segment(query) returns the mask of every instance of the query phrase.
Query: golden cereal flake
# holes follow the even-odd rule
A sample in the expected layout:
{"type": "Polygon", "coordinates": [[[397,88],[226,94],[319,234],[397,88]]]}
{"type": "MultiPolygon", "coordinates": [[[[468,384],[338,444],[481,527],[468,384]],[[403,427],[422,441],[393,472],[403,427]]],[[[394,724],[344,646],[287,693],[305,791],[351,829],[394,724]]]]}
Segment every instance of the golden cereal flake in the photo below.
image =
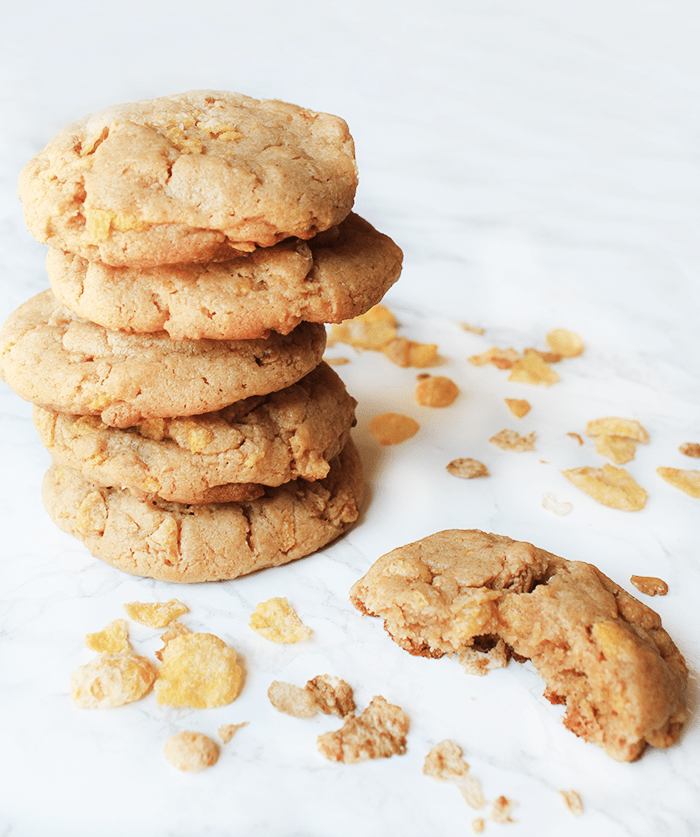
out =
{"type": "Polygon", "coordinates": [[[569,811],[577,818],[583,811],[583,806],[579,794],[573,790],[570,789],[566,790],[560,790],[559,793],[569,811]]]}
{"type": "Polygon", "coordinates": [[[107,520],[107,507],[101,492],[98,490],[93,490],[86,495],[78,508],[76,518],[76,525],[81,534],[86,535],[95,533],[100,534],[104,532],[107,520]]]}
{"type": "Polygon", "coordinates": [[[265,638],[271,641],[281,643],[294,643],[308,639],[312,633],[311,629],[303,625],[297,614],[284,597],[274,597],[258,604],[250,619],[250,627],[265,638]]]}
{"type": "Polygon", "coordinates": [[[572,432],[567,432],[566,436],[567,435],[571,437],[577,441],[580,447],[584,444],[583,438],[578,433],[572,432]]]}
{"type": "Polygon", "coordinates": [[[477,810],[483,807],[486,802],[479,780],[471,774],[469,774],[458,782],[458,787],[462,796],[469,806],[477,810]]]}
{"type": "Polygon", "coordinates": [[[175,637],[191,633],[190,629],[188,628],[182,623],[178,621],[174,621],[169,624],[168,629],[161,637],[163,643],[163,647],[155,652],[156,657],[162,662],[163,658],[163,653],[168,643],[175,637]]]}
{"type": "Polygon", "coordinates": [[[595,435],[596,452],[606,457],[616,465],[622,465],[634,459],[636,451],[636,447],[635,442],[622,437],[605,434],[595,435]]]}
{"type": "Polygon", "coordinates": [[[666,595],[668,592],[668,584],[660,578],[655,577],[632,575],[630,579],[631,583],[641,592],[649,596],[660,595],[666,595]]]}
{"type": "Polygon", "coordinates": [[[459,394],[459,389],[455,383],[449,378],[445,376],[435,376],[427,375],[419,380],[415,392],[415,397],[418,403],[422,406],[434,407],[438,408],[450,406],[454,402],[459,394]]]}
{"type": "Polygon", "coordinates": [[[700,444],[696,443],[687,442],[680,445],[679,450],[681,453],[689,457],[696,458],[700,458],[700,444]]]}
{"type": "Polygon", "coordinates": [[[180,707],[207,708],[229,704],[238,697],[242,684],[242,670],[237,660],[235,651],[226,645],[220,638],[208,633],[188,633],[174,638],[168,642],[162,652],[163,661],[154,686],[158,704],[180,707]]]}
{"type": "Polygon", "coordinates": [[[572,504],[568,502],[558,502],[551,493],[546,493],[543,497],[542,502],[542,506],[547,510],[561,516],[568,514],[572,511],[572,504]]]}
{"type": "Polygon", "coordinates": [[[325,714],[333,714],[342,718],[355,711],[356,707],[352,687],[340,678],[325,674],[314,677],[307,682],[305,689],[311,693],[319,709],[325,714]]]}
{"type": "Polygon", "coordinates": [[[549,332],[546,336],[547,345],[557,354],[565,358],[570,358],[578,356],[584,351],[584,343],[581,337],[575,332],[562,328],[558,328],[549,332]]]}
{"type": "Polygon", "coordinates": [[[325,362],[330,366],[337,366],[346,365],[351,362],[349,358],[342,356],[328,357],[324,357],[325,362]]]}
{"type": "Polygon", "coordinates": [[[387,344],[396,337],[398,324],[395,317],[386,306],[378,304],[360,316],[331,326],[328,338],[328,345],[332,345],[337,342],[345,343],[361,350],[363,349],[380,351],[387,344]]]}
{"type": "Polygon", "coordinates": [[[482,327],[474,326],[465,322],[461,322],[457,325],[463,330],[477,335],[482,335],[485,333],[485,329],[482,327]]]}
{"type": "Polygon", "coordinates": [[[511,348],[503,349],[495,346],[478,355],[473,355],[468,358],[469,363],[476,366],[491,364],[500,369],[511,369],[515,363],[521,356],[515,349],[511,348]]]}
{"type": "Polygon", "coordinates": [[[403,368],[411,367],[420,368],[425,368],[436,365],[439,359],[437,344],[430,344],[411,341],[403,337],[395,337],[380,349],[393,363],[403,368]]]}
{"type": "Polygon", "coordinates": [[[310,718],[317,714],[319,707],[313,693],[307,689],[286,682],[274,680],[268,690],[268,697],[273,706],[278,711],[299,718],[310,718]]]}
{"type": "Polygon", "coordinates": [[[420,425],[413,419],[407,416],[390,412],[376,416],[369,423],[369,429],[381,446],[388,446],[398,444],[411,438],[419,431],[420,425]]]}
{"type": "Polygon", "coordinates": [[[447,739],[442,741],[432,748],[424,760],[423,769],[424,774],[444,782],[454,782],[466,776],[469,770],[469,766],[462,758],[462,748],[451,740],[447,739]]]}
{"type": "Polygon", "coordinates": [[[644,509],[647,497],[647,492],[637,484],[628,472],[623,469],[606,464],[602,469],[590,467],[583,467],[566,470],[562,472],[571,482],[602,505],[621,510],[633,511],[644,509]]]}
{"type": "Polygon", "coordinates": [[[512,430],[504,429],[489,439],[489,441],[504,450],[519,452],[534,450],[536,435],[534,431],[525,436],[523,436],[512,430]]]}
{"type": "Polygon", "coordinates": [[[636,420],[612,416],[601,418],[589,421],[586,427],[585,433],[593,437],[601,435],[615,436],[645,444],[649,442],[649,435],[642,425],[636,420]]]}
{"type": "Polygon", "coordinates": [[[695,498],[700,498],[700,470],[685,470],[666,467],[658,467],[657,472],[665,481],[695,498]]]}
{"type": "Polygon", "coordinates": [[[350,713],[339,730],[322,734],[317,740],[318,749],[323,756],[331,761],[353,763],[367,759],[385,758],[406,753],[406,738],[409,726],[408,716],[398,706],[390,704],[381,696],[375,696],[360,716],[350,713]]]}
{"type": "Polygon", "coordinates": [[[128,637],[128,630],[125,620],[119,619],[112,621],[101,631],[85,635],[85,643],[88,649],[97,652],[115,653],[132,650],[128,637]]]}
{"type": "Polygon", "coordinates": [[[549,386],[559,381],[561,376],[536,352],[530,351],[513,364],[508,380],[512,382],[526,383],[536,385],[549,386]]]}
{"type": "Polygon", "coordinates": [[[455,477],[466,479],[471,479],[480,477],[489,476],[488,468],[480,461],[470,458],[459,458],[451,461],[446,467],[446,470],[455,477]]]}
{"type": "Polygon", "coordinates": [[[102,652],[88,663],[80,667],[73,672],[70,679],[70,692],[73,703],[80,708],[108,708],[120,706],[140,700],[150,691],[154,681],[155,673],[149,660],[145,657],[125,651],[114,653],[102,652]]]}
{"type": "Polygon", "coordinates": [[[229,724],[221,725],[217,730],[217,734],[222,742],[225,744],[229,743],[235,733],[240,729],[248,724],[248,722],[243,722],[236,724],[229,724]]]}
{"type": "Polygon", "coordinates": [[[164,747],[164,754],[167,761],[172,765],[180,770],[188,772],[198,772],[214,765],[218,760],[220,752],[219,745],[209,737],[201,733],[189,731],[182,731],[175,734],[168,739],[164,747]]]}
{"type": "Polygon", "coordinates": [[[485,820],[482,818],[477,818],[473,820],[472,825],[473,831],[478,834],[483,833],[485,828],[485,820]]]}
{"type": "Polygon", "coordinates": [[[504,398],[505,402],[510,410],[516,417],[521,418],[525,416],[530,411],[531,407],[530,403],[524,399],[504,398]]]}
{"type": "Polygon", "coordinates": [[[518,804],[501,795],[493,802],[489,818],[495,822],[502,824],[504,824],[515,821],[510,817],[511,810],[518,804]]]}
{"type": "Polygon", "coordinates": [[[189,608],[177,599],[172,599],[166,602],[155,602],[151,603],[133,602],[124,604],[124,609],[130,619],[154,628],[160,628],[167,627],[172,621],[189,612],[189,608]]]}

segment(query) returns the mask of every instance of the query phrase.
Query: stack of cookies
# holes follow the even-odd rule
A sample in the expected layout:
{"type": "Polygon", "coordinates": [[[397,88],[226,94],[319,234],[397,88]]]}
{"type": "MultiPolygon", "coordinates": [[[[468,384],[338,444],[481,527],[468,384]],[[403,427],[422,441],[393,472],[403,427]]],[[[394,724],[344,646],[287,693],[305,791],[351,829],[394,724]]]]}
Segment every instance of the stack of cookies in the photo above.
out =
{"type": "Polygon", "coordinates": [[[30,233],[50,247],[46,265],[51,288],[29,300],[9,317],[0,334],[2,376],[20,397],[33,403],[36,428],[54,461],[44,480],[43,503],[58,526],[83,541],[92,554],[128,572],[159,579],[188,582],[227,579],[309,555],[334,540],[356,520],[362,495],[362,468],[350,435],[356,403],[334,371],[323,362],[327,324],[355,317],[377,303],[401,273],[401,250],[352,211],[357,181],[353,142],[344,120],[277,101],[262,101],[232,93],[198,91],[111,108],[66,127],[23,169],[18,187],[30,233]]]}

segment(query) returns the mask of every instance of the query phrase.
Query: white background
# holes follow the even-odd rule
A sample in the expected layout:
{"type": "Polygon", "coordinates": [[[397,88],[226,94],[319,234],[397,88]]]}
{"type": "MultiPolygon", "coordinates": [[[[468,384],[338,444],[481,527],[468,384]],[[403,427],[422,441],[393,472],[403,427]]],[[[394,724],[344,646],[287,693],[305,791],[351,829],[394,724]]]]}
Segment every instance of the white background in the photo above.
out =
{"type": "MultiPolygon", "coordinates": [[[[4,4],[0,34],[0,316],[47,286],[43,248],[27,234],[15,189],[19,169],[66,123],[110,104],[201,88],[228,89],[263,98],[279,98],[345,118],[355,139],[361,180],[355,209],[405,250],[404,275],[386,298],[408,338],[439,343],[445,373],[460,385],[460,399],[445,411],[419,407],[413,398],[416,370],[400,369],[378,354],[332,349],[352,359],[339,370],[359,404],[355,438],[366,462],[367,504],[359,525],[337,544],[296,564],[228,583],[181,587],[127,576],[100,563],[50,522],[40,503],[40,483],[49,461],[31,424],[30,406],[0,386],[0,827],[1,837],[167,837],[401,835],[468,835],[475,816],[455,789],[422,775],[423,758],[444,737],[457,741],[489,800],[503,794],[519,803],[508,826],[487,822],[486,833],[655,837],[700,834],[700,749],[695,672],[700,664],[699,502],[661,481],[657,466],[698,467],[677,451],[681,442],[700,441],[698,318],[700,310],[700,6],[680,0],[497,0],[242,2],[126,0],[114,5],[69,1],[4,4]],[[679,743],[667,751],[649,751],[635,764],[619,764],[563,729],[560,710],[542,698],[543,682],[528,664],[470,678],[455,661],[411,658],[385,635],[379,621],[360,617],[348,600],[348,588],[384,551],[447,527],[480,528],[529,541],[572,560],[590,560],[632,593],[630,574],[658,575],[669,583],[669,595],[651,600],[691,668],[689,700],[694,713],[679,743]],[[189,604],[188,626],[224,637],[245,661],[247,679],[240,698],[226,709],[191,712],[158,708],[152,695],[131,707],[93,712],[74,709],[67,691],[70,672],[90,658],[82,637],[123,615],[123,602],[174,597],[189,604]],[[316,735],[339,724],[335,718],[296,720],[274,712],[265,694],[272,679],[303,683],[321,672],[341,676],[354,686],[360,709],[377,693],[402,706],[412,718],[406,756],[348,766],[327,763],[315,750],[316,735]],[[615,414],[640,420],[652,439],[626,468],[650,494],[645,510],[631,513],[604,508],[574,488],[560,473],[563,468],[604,464],[588,438],[580,448],[567,433],[582,433],[588,419],[615,414]],[[555,326],[575,329],[587,343],[583,356],[560,364],[561,382],[549,388],[509,383],[501,370],[471,367],[465,359],[494,345],[544,348],[544,335],[555,326]],[[249,721],[224,749],[218,765],[199,775],[179,774],[162,757],[163,742],[180,728],[215,734],[219,723],[249,721]],[[312,641],[294,646],[273,646],[250,631],[248,616],[259,600],[286,595],[314,632],[312,641]],[[404,411],[422,424],[417,437],[395,448],[378,448],[366,428],[373,414],[404,411]],[[537,434],[536,452],[502,452],[487,440],[504,427],[537,434]],[[443,466],[459,455],[486,461],[492,476],[467,482],[450,477],[443,466]],[[557,795],[563,787],[579,791],[586,811],[574,820],[557,795]],[[528,398],[533,410],[520,421],[507,412],[503,397],[528,398]],[[546,492],[573,507],[564,517],[540,505],[546,492]],[[485,328],[483,337],[460,330],[461,320],[485,328]]],[[[133,646],[153,658],[159,633],[131,624],[133,646]]]]}

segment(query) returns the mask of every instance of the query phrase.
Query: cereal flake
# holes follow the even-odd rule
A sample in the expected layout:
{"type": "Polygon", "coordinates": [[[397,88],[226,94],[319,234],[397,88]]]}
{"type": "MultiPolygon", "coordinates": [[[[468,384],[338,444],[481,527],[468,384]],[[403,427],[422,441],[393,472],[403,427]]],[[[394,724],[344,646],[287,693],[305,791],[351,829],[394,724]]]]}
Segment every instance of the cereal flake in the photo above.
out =
{"type": "Polygon", "coordinates": [[[504,450],[519,452],[534,450],[534,446],[536,435],[534,431],[526,436],[522,436],[515,431],[508,429],[504,429],[489,439],[489,441],[504,450]]]}
{"type": "Polygon", "coordinates": [[[543,497],[542,502],[542,506],[547,510],[551,511],[556,514],[562,516],[569,514],[572,510],[572,504],[568,502],[558,502],[551,493],[546,493],[543,497]]]}
{"type": "Polygon", "coordinates": [[[125,620],[118,619],[111,622],[101,631],[85,635],[85,643],[87,648],[96,652],[116,653],[124,651],[131,651],[131,646],[129,642],[127,626],[125,620]]]}
{"type": "Polygon", "coordinates": [[[565,358],[570,358],[578,356],[584,351],[584,343],[581,337],[575,332],[562,328],[558,328],[549,332],[546,336],[546,342],[553,352],[565,358]]]}
{"type": "Polygon", "coordinates": [[[342,718],[356,710],[352,687],[340,678],[325,674],[316,676],[308,681],[305,687],[312,695],[319,709],[325,714],[333,714],[342,718]]]}
{"type": "Polygon", "coordinates": [[[384,413],[373,418],[369,423],[369,429],[381,446],[388,446],[398,444],[415,436],[421,426],[415,420],[405,415],[394,413],[384,413]]]}
{"type": "Polygon", "coordinates": [[[513,364],[508,380],[514,382],[524,383],[536,385],[549,386],[559,381],[560,377],[542,357],[538,352],[530,351],[513,364]]]}
{"type": "Polygon", "coordinates": [[[530,411],[531,407],[530,403],[524,399],[504,398],[505,402],[510,410],[516,417],[521,418],[525,416],[530,411]]]}
{"type": "Polygon", "coordinates": [[[248,722],[240,722],[242,723],[221,725],[217,730],[217,734],[222,742],[225,744],[229,743],[235,733],[240,729],[248,724],[248,722]]]}
{"type": "Polygon", "coordinates": [[[566,806],[573,815],[578,818],[583,811],[583,807],[581,799],[578,793],[573,790],[569,789],[567,790],[560,790],[559,792],[566,806]]]}
{"type": "Polygon", "coordinates": [[[453,782],[461,779],[466,776],[469,770],[469,766],[462,758],[462,748],[447,738],[433,747],[424,760],[423,774],[444,782],[453,782]]]}
{"type": "Polygon", "coordinates": [[[420,379],[415,391],[415,397],[419,405],[438,408],[446,407],[454,403],[459,394],[459,389],[455,383],[449,378],[445,376],[432,376],[428,375],[420,379]]]}
{"type": "Polygon", "coordinates": [[[379,304],[373,307],[363,314],[339,324],[331,325],[328,344],[332,345],[336,342],[342,342],[361,350],[363,349],[380,351],[387,344],[396,337],[398,324],[395,317],[386,306],[379,304]]]}
{"type": "Polygon", "coordinates": [[[649,435],[642,425],[636,420],[613,416],[596,419],[589,421],[585,431],[587,435],[592,436],[604,435],[621,437],[621,438],[645,444],[649,442],[649,435]]]}
{"type": "Polygon", "coordinates": [[[406,738],[409,726],[408,716],[397,706],[390,704],[381,696],[375,696],[360,716],[350,713],[339,730],[322,734],[317,740],[318,749],[324,757],[332,761],[347,763],[355,763],[365,759],[388,758],[395,754],[403,755],[406,751],[406,738]]]}
{"type": "Polygon", "coordinates": [[[505,796],[501,795],[493,803],[489,818],[494,821],[501,824],[505,824],[510,822],[514,822],[510,815],[511,811],[518,804],[511,800],[508,800],[505,796]]]}
{"type": "Polygon", "coordinates": [[[312,630],[303,624],[294,610],[289,604],[287,598],[281,597],[274,597],[258,604],[250,619],[250,627],[265,638],[271,641],[281,643],[294,643],[308,639],[312,635],[312,630]]]}
{"type": "Polygon", "coordinates": [[[273,706],[278,711],[299,718],[310,718],[317,714],[319,707],[314,694],[309,690],[286,682],[274,680],[268,689],[268,697],[273,706]]]}
{"type": "Polygon", "coordinates": [[[395,337],[380,349],[392,362],[401,367],[427,368],[436,364],[438,360],[438,345],[423,343],[409,340],[404,337],[395,337]]]}
{"type": "Polygon", "coordinates": [[[490,476],[487,467],[480,461],[470,458],[459,458],[451,461],[446,467],[446,470],[454,476],[465,479],[470,479],[479,477],[490,476]]]}
{"type": "Polygon", "coordinates": [[[700,470],[685,470],[666,467],[658,467],[657,472],[665,481],[695,498],[700,498],[700,470]]]}
{"type": "Polygon", "coordinates": [[[469,363],[476,366],[491,364],[500,369],[511,369],[516,361],[520,359],[520,355],[514,348],[501,349],[495,346],[478,355],[473,355],[468,358],[469,363]]]}
{"type": "Polygon", "coordinates": [[[168,629],[161,637],[163,643],[163,647],[155,652],[156,657],[162,662],[164,649],[172,639],[178,636],[191,633],[190,629],[182,623],[178,621],[174,621],[169,624],[168,629]]]}
{"type": "Polygon", "coordinates": [[[602,469],[587,467],[566,470],[562,472],[571,482],[598,502],[611,508],[630,511],[640,510],[644,508],[647,497],[647,492],[637,484],[628,472],[623,469],[606,464],[602,469]]]}
{"type": "Polygon", "coordinates": [[[679,450],[681,453],[689,457],[696,458],[700,458],[700,444],[696,443],[687,442],[680,445],[679,450]]]}
{"type": "Polygon", "coordinates": [[[125,651],[115,653],[102,652],[87,664],[80,667],[72,673],[70,680],[70,690],[73,703],[80,708],[108,708],[120,706],[140,700],[149,692],[154,682],[155,673],[148,658],[125,651]]]}
{"type": "Polygon", "coordinates": [[[596,452],[606,457],[616,465],[622,465],[634,459],[636,451],[635,442],[624,437],[605,434],[595,435],[595,442],[596,452]]]}
{"type": "Polygon", "coordinates": [[[660,595],[666,595],[668,592],[668,584],[660,578],[655,577],[632,575],[630,579],[631,583],[641,592],[649,596],[660,595]]]}
{"type": "Polygon", "coordinates": [[[130,619],[154,628],[162,628],[168,626],[172,621],[189,612],[189,608],[177,599],[172,599],[166,602],[155,602],[151,603],[133,602],[124,604],[125,610],[130,619]]]}
{"type": "Polygon", "coordinates": [[[170,737],[164,747],[164,754],[167,761],[180,770],[187,772],[198,772],[212,766],[218,761],[220,749],[217,743],[204,734],[190,731],[181,731],[170,737]]]}

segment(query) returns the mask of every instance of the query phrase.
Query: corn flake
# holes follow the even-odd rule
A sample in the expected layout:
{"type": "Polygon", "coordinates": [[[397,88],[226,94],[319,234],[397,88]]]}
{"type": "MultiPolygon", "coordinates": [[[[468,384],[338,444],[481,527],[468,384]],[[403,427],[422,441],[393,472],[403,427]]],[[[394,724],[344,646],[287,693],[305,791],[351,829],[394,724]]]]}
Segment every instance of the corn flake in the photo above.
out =
{"type": "Polygon", "coordinates": [[[131,651],[131,646],[128,639],[128,629],[125,621],[121,619],[111,621],[102,631],[88,634],[85,637],[85,643],[88,649],[97,652],[116,653],[124,651],[131,651]]]}
{"type": "Polygon", "coordinates": [[[638,421],[634,420],[617,417],[606,417],[589,421],[585,431],[587,435],[592,436],[606,435],[619,437],[641,443],[646,443],[650,440],[647,432],[638,421]]]}
{"type": "Polygon", "coordinates": [[[549,364],[537,352],[529,351],[521,358],[514,363],[508,378],[509,381],[537,385],[549,386],[559,381],[560,377],[558,373],[552,369],[549,364]]]}
{"type": "Polygon", "coordinates": [[[486,476],[490,476],[487,467],[480,461],[470,458],[459,458],[452,461],[446,466],[446,470],[454,476],[465,479],[471,479],[486,476]]]}
{"type": "Polygon", "coordinates": [[[546,342],[553,352],[565,358],[570,358],[578,356],[584,351],[584,343],[580,336],[574,332],[563,328],[558,328],[549,332],[546,336],[546,342]]]}
{"type": "Polygon", "coordinates": [[[682,454],[694,458],[700,458],[700,444],[696,443],[687,442],[680,445],[679,450],[682,454]]]}
{"type": "Polygon", "coordinates": [[[126,603],[123,607],[130,619],[154,628],[162,628],[168,626],[172,621],[189,612],[189,608],[177,599],[172,599],[166,602],[145,603],[137,602],[126,603]]]}
{"type": "Polygon", "coordinates": [[[601,469],[589,467],[571,469],[562,472],[571,482],[601,504],[616,509],[632,511],[644,508],[648,493],[636,483],[629,473],[622,469],[607,464],[601,469]]]}
{"type": "Polygon", "coordinates": [[[369,424],[369,430],[375,437],[378,443],[383,446],[398,444],[411,438],[419,431],[420,425],[413,419],[405,415],[393,413],[386,413],[374,417],[369,424]]]}
{"type": "Polygon", "coordinates": [[[516,417],[521,418],[525,416],[530,411],[531,407],[530,403],[524,399],[520,399],[504,398],[505,402],[510,410],[516,417]]]}
{"type": "Polygon", "coordinates": [[[221,741],[225,744],[229,743],[235,733],[241,728],[247,725],[249,722],[243,722],[236,724],[228,724],[222,725],[217,729],[217,733],[221,741]]]}
{"type": "Polygon", "coordinates": [[[522,436],[515,431],[507,429],[504,429],[497,434],[491,437],[489,441],[504,450],[519,452],[534,450],[534,445],[536,437],[534,431],[526,436],[522,436]]]}
{"type": "Polygon", "coordinates": [[[491,811],[489,815],[490,819],[498,823],[504,824],[510,822],[514,822],[510,815],[511,811],[518,804],[501,795],[493,802],[491,811]]]}
{"type": "Polygon", "coordinates": [[[449,378],[444,376],[435,376],[427,375],[419,380],[415,392],[415,397],[419,405],[439,408],[451,405],[456,399],[459,394],[459,389],[455,383],[449,378]]]}
{"type": "Polygon", "coordinates": [[[666,481],[670,484],[686,493],[692,497],[700,499],[700,470],[684,470],[667,467],[659,467],[656,472],[666,481]]]}
{"type": "Polygon", "coordinates": [[[425,368],[436,365],[439,359],[437,344],[420,343],[403,337],[395,337],[380,349],[393,363],[403,368],[411,367],[420,368],[425,368]]]}
{"type": "Polygon", "coordinates": [[[470,766],[462,759],[462,748],[447,738],[433,747],[424,760],[423,769],[424,774],[441,781],[448,782],[456,781],[467,775],[470,766]]]}
{"type": "Polygon", "coordinates": [[[124,705],[141,699],[149,692],[154,682],[155,673],[148,658],[125,651],[115,653],[101,653],[87,664],[80,667],[73,672],[70,679],[70,690],[73,703],[80,708],[110,708],[124,705]]]}
{"type": "Polygon", "coordinates": [[[596,452],[604,456],[617,465],[622,465],[634,459],[636,451],[636,447],[635,442],[623,437],[604,434],[595,436],[595,442],[596,452]]]}
{"type": "Polygon", "coordinates": [[[268,690],[268,697],[273,706],[278,711],[299,718],[310,718],[318,713],[319,707],[315,698],[311,691],[292,684],[276,680],[272,682],[268,690]]]}
{"type": "Polygon", "coordinates": [[[345,343],[359,349],[377,350],[378,351],[396,337],[398,324],[395,317],[386,306],[379,304],[357,317],[339,324],[332,324],[329,335],[329,345],[339,342],[345,343]]]}
{"type": "Polygon", "coordinates": [[[181,731],[170,737],[164,747],[164,754],[167,761],[175,767],[185,772],[198,772],[214,765],[218,760],[220,752],[219,745],[209,737],[201,733],[189,731],[181,731]]]}
{"type": "Polygon", "coordinates": [[[668,584],[660,578],[634,575],[630,579],[631,583],[641,592],[649,596],[660,595],[666,595],[668,592],[668,584]]]}
{"type": "Polygon", "coordinates": [[[325,733],[318,737],[317,743],[320,753],[330,761],[353,763],[366,759],[387,758],[395,754],[404,754],[406,750],[406,738],[409,726],[409,719],[400,707],[390,704],[381,696],[375,696],[360,716],[350,713],[339,730],[325,733]]]}
{"type": "Polygon", "coordinates": [[[578,818],[583,811],[583,806],[579,795],[576,791],[568,789],[570,790],[560,790],[559,792],[566,806],[573,815],[578,818]]]}
{"type": "Polygon", "coordinates": [[[250,619],[250,627],[262,636],[270,641],[282,643],[294,643],[308,639],[311,635],[311,629],[303,625],[297,614],[289,604],[287,599],[282,597],[275,597],[258,604],[250,619]]]}
{"type": "Polygon", "coordinates": [[[162,662],[164,649],[171,640],[177,636],[191,633],[190,629],[188,628],[182,623],[178,621],[174,621],[169,624],[168,629],[162,636],[163,647],[155,652],[156,657],[162,662]]]}
{"type": "Polygon", "coordinates": [[[234,651],[219,638],[209,633],[190,633],[172,638],[162,651],[163,660],[154,687],[158,704],[180,707],[205,708],[227,705],[238,697],[242,684],[242,671],[234,651]]]}
{"type": "Polygon", "coordinates": [[[468,358],[468,362],[476,366],[491,364],[500,369],[509,369],[513,367],[514,363],[520,359],[520,355],[514,348],[501,349],[495,346],[478,355],[473,355],[468,358]]]}
{"type": "Polygon", "coordinates": [[[556,500],[551,493],[548,493],[543,496],[542,505],[545,509],[553,512],[558,515],[563,516],[570,513],[572,510],[572,504],[568,502],[561,503],[556,500]]]}
{"type": "Polygon", "coordinates": [[[341,679],[327,674],[316,676],[307,682],[305,689],[311,693],[319,709],[325,714],[334,714],[341,718],[355,711],[356,707],[352,687],[341,679]]]}

